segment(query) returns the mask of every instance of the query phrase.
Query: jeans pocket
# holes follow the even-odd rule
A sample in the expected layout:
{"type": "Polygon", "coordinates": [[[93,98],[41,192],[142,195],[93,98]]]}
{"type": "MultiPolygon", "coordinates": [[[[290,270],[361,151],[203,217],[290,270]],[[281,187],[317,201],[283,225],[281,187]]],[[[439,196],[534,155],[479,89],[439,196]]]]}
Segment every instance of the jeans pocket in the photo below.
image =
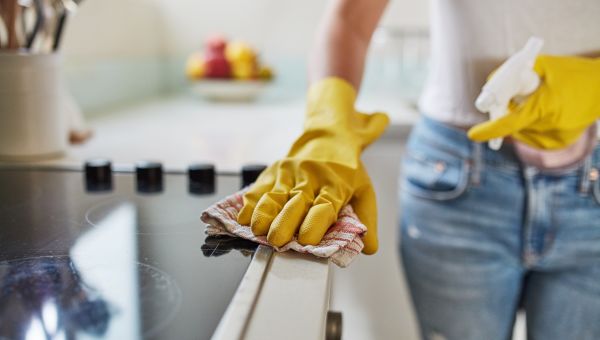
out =
{"type": "Polygon", "coordinates": [[[454,153],[429,146],[416,148],[419,150],[409,150],[403,160],[403,174],[402,189],[414,196],[427,199],[443,201],[455,199],[461,196],[466,190],[469,184],[470,164],[469,160],[454,153]]]}

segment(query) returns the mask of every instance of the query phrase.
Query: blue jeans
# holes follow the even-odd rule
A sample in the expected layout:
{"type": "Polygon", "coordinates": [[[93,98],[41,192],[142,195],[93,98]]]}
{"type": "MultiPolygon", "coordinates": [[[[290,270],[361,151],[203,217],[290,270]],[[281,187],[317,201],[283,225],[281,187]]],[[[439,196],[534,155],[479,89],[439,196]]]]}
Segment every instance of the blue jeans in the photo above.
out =
{"type": "Polygon", "coordinates": [[[525,310],[528,338],[536,340],[600,339],[600,182],[597,177],[600,166],[600,146],[580,165],[559,173],[545,172],[521,164],[508,144],[499,151],[490,150],[485,144],[472,143],[464,132],[424,117],[412,132],[403,163],[403,179],[401,183],[401,251],[404,268],[423,338],[433,340],[510,339],[516,313],[520,305],[525,310]]]}

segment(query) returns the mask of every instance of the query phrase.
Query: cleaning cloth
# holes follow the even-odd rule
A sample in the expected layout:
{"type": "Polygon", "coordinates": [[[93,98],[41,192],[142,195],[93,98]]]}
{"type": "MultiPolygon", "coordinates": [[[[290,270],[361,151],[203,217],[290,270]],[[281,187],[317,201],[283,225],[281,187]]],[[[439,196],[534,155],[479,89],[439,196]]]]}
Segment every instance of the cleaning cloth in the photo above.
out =
{"type": "Polygon", "coordinates": [[[225,198],[211,206],[202,213],[201,220],[207,224],[205,231],[207,235],[226,235],[244,238],[273,248],[279,252],[293,250],[302,253],[308,253],[320,257],[331,258],[332,262],[341,267],[347,267],[362,250],[364,246],[361,236],[368,230],[360,221],[349,204],[343,207],[340,212],[337,220],[328,230],[318,245],[302,245],[297,242],[296,238],[281,247],[275,247],[269,244],[266,236],[255,236],[249,226],[240,225],[237,221],[237,216],[243,205],[243,196],[245,189],[225,198]]]}

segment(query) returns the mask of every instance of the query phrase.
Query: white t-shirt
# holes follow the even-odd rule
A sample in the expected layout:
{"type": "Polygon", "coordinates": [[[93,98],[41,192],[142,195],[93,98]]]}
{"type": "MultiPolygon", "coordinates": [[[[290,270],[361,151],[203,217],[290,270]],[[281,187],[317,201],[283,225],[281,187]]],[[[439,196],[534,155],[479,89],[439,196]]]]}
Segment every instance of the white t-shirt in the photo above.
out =
{"type": "Polygon", "coordinates": [[[431,0],[431,66],[427,82],[419,103],[420,109],[424,114],[441,121],[460,126],[469,126],[487,120],[487,116],[477,111],[473,103],[482,87],[488,74],[497,67],[508,57],[523,47],[530,36],[542,37],[545,41],[542,53],[565,55],[600,53],[600,0],[431,0]]]}

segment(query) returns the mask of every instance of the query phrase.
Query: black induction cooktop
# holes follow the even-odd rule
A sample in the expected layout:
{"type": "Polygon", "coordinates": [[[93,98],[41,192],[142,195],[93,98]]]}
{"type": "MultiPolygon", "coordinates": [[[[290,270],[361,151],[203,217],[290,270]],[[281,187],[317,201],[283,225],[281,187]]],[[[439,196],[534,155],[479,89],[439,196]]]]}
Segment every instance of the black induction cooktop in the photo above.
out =
{"type": "Polygon", "coordinates": [[[131,171],[112,171],[110,163],[104,160],[94,160],[80,171],[74,170],[22,168],[0,168],[0,339],[80,339],[84,338],[127,339],[209,339],[216,328],[250,262],[255,247],[252,243],[224,237],[207,238],[199,215],[208,205],[240,188],[242,179],[247,183],[252,181],[260,171],[258,167],[249,168],[243,175],[215,175],[213,166],[203,164],[191,166],[187,172],[175,173],[164,172],[160,163],[141,162],[131,171]]]}

